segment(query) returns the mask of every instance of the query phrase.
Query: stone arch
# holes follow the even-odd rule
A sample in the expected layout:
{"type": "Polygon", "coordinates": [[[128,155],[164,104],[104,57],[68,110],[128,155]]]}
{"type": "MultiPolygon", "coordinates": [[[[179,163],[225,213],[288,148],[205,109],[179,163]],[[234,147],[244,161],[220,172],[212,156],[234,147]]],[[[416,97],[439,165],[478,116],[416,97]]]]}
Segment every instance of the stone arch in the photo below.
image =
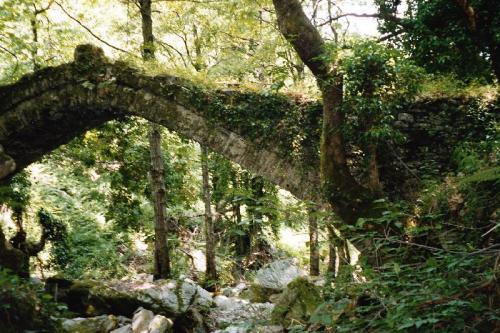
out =
{"type": "MultiPolygon", "coordinates": [[[[102,50],[91,45],[81,45],[76,48],[74,62],[44,69],[24,77],[14,84],[0,87],[0,144],[16,164],[15,173],[80,134],[107,121],[128,116],[137,116],[162,125],[186,138],[194,140],[225,156],[253,173],[260,175],[301,198],[309,198],[320,189],[316,163],[305,166],[277,150],[278,142],[261,142],[247,138],[236,128],[230,128],[224,123],[207,119],[201,111],[211,100],[191,82],[171,76],[148,76],[120,62],[112,63],[104,56],[102,50]],[[202,104],[193,102],[193,90],[202,100],[202,104]]],[[[218,95],[227,103],[232,103],[231,92],[217,91],[218,95]]]]}

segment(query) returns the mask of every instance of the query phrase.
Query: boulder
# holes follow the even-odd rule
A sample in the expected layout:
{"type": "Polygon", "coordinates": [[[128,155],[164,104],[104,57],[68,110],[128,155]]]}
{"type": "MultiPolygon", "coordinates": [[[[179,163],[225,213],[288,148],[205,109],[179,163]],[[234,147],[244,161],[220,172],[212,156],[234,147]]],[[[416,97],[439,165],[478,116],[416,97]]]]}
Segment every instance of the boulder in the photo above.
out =
{"type": "Polygon", "coordinates": [[[153,319],[154,318],[154,314],[152,311],[141,308],[139,308],[134,314],[132,321],[132,325],[131,326],[133,333],[148,333],[148,328],[150,323],[153,319]]]}
{"type": "Polygon", "coordinates": [[[264,289],[269,289],[277,291],[281,291],[292,281],[298,277],[307,275],[307,273],[299,267],[295,259],[286,259],[275,261],[261,268],[257,273],[254,281],[254,285],[264,289]]]}
{"type": "Polygon", "coordinates": [[[205,311],[213,305],[212,295],[189,279],[179,280],[160,280],[152,282],[146,282],[133,280],[104,283],[96,281],[71,281],[60,278],[52,278],[47,281],[46,286],[47,291],[57,296],[58,300],[67,303],[69,310],[84,315],[97,315],[110,313],[130,317],[137,308],[141,307],[169,317],[175,317],[183,315],[194,307],[201,311],[205,311]]]}
{"type": "Polygon", "coordinates": [[[82,318],[64,319],[61,323],[62,331],[70,333],[106,333],[110,332],[117,327],[118,320],[115,316],[111,315],[105,315],[101,316],[86,318],[82,318]]]}
{"type": "Polygon", "coordinates": [[[147,333],[163,333],[170,332],[171,328],[173,327],[173,323],[170,319],[160,315],[156,315],[149,324],[147,333]]]}
{"type": "Polygon", "coordinates": [[[298,277],[288,285],[279,298],[272,312],[272,322],[287,327],[293,322],[306,323],[310,317],[319,305],[322,304],[322,300],[319,289],[316,285],[305,277],[298,277]]]}
{"type": "Polygon", "coordinates": [[[211,294],[189,279],[182,280],[184,281],[172,280],[160,280],[153,283],[145,283],[135,287],[134,291],[138,300],[145,304],[149,304],[148,308],[171,314],[175,316],[185,313],[191,306],[197,306],[205,309],[211,307],[213,303],[211,294]]]}
{"type": "MultiPolygon", "coordinates": [[[[166,333],[170,331],[174,324],[172,320],[164,316],[160,315],[156,315],[151,311],[141,308],[139,308],[134,314],[130,328],[130,332],[135,333],[166,333]]],[[[124,332],[128,332],[126,329],[124,332]]]]}
{"type": "Polygon", "coordinates": [[[242,282],[241,282],[236,285],[237,286],[224,288],[222,289],[222,293],[224,296],[231,297],[236,297],[240,296],[241,293],[248,288],[246,284],[242,282]]]}
{"type": "Polygon", "coordinates": [[[127,325],[118,328],[110,332],[111,333],[133,333],[132,327],[131,324],[125,324],[127,325]]]}
{"type": "Polygon", "coordinates": [[[214,333],[246,333],[248,332],[248,328],[241,326],[230,326],[224,329],[214,331],[214,333]]]}
{"type": "Polygon", "coordinates": [[[236,323],[253,323],[270,320],[274,305],[270,303],[251,303],[247,300],[220,295],[215,297],[214,300],[216,307],[211,310],[208,316],[213,323],[213,326],[219,328],[224,328],[236,323]]]}
{"type": "Polygon", "coordinates": [[[107,314],[111,313],[117,315],[131,317],[136,309],[140,307],[147,307],[147,305],[140,301],[132,290],[126,291],[119,290],[105,283],[91,280],[71,281],[59,276],[55,276],[47,279],[45,287],[47,292],[53,295],[59,301],[67,304],[69,310],[78,314],[85,316],[93,316],[107,314]]]}
{"type": "Polygon", "coordinates": [[[214,331],[214,333],[280,333],[284,332],[284,330],[282,326],[276,325],[267,325],[263,326],[253,326],[252,328],[248,328],[248,326],[230,326],[224,329],[214,331]]]}

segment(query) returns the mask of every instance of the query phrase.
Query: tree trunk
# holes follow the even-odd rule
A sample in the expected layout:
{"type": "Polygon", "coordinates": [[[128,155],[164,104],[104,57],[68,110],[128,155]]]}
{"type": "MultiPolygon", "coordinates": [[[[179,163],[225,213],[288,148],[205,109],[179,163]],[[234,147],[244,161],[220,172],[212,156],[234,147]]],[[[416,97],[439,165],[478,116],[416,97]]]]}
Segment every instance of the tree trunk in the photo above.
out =
{"type": "Polygon", "coordinates": [[[214,232],[214,223],[211,211],[211,198],[208,165],[208,152],[207,147],[201,146],[201,156],[202,178],[202,191],[205,208],[205,229],[206,251],[205,255],[206,257],[206,267],[205,282],[207,289],[212,290],[217,289],[217,281],[218,279],[216,265],[216,242],[214,232]]]}
{"type": "Polygon", "coordinates": [[[342,127],[344,125],[345,115],[340,109],[343,101],[343,85],[342,78],[337,75],[333,75],[328,82],[319,81],[323,99],[323,123],[321,143],[320,170],[321,178],[324,194],[326,199],[331,205],[336,214],[345,222],[352,225],[356,222],[358,217],[362,215],[363,208],[371,199],[367,196],[368,190],[359,185],[350,172],[347,164],[342,127]]]}
{"type": "Polygon", "coordinates": [[[151,124],[149,135],[151,162],[151,180],[154,208],[155,230],[154,275],[154,279],[169,278],[171,274],[169,252],[167,239],[166,212],[166,193],[164,177],[164,172],[163,157],[161,147],[161,141],[160,126],[155,124],[151,124]]]}
{"type": "Polygon", "coordinates": [[[140,11],[142,22],[142,30],[143,40],[142,51],[143,59],[147,61],[148,60],[152,60],[155,58],[154,49],[154,40],[152,20],[151,0],[139,0],[140,6],[140,11]]]}
{"type": "MultiPolygon", "coordinates": [[[[235,281],[241,281],[243,276],[244,268],[244,259],[247,257],[250,250],[250,245],[249,238],[247,234],[240,235],[239,233],[234,236],[234,248],[236,257],[235,260],[235,264],[233,270],[233,277],[235,281]]],[[[236,225],[240,227],[242,218],[241,213],[241,208],[239,203],[233,203],[233,214],[235,218],[236,225]]]]}
{"type": "Polygon", "coordinates": [[[328,227],[329,252],[329,256],[328,263],[327,272],[331,274],[332,276],[336,276],[337,268],[337,254],[335,241],[335,237],[337,237],[332,227],[328,227]]]}
{"type": "MultiPolygon", "coordinates": [[[[169,250],[167,238],[167,232],[170,228],[167,227],[166,210],[166,192],[164,174],[164,163],[161,145],[161,129],[159,125],[150,123],[149,138],[151,162],[151,184],[153,197],[155,228],[154,275],[154,279],[166,278],[170,277],[171,273],[169,250]]],[[[142,23],[142,32],[143,38],[142,53],[144,61],[154,60],[154,41],[152,21],[151,0],[139,0],[142,23]]]]}
{"type": "Polygon", "coordinates": [[[262,213],[262,200],[265,196],[264,189],[264,179],[260,176],[254,176],[251,180],[252,197],[253,201],[249,207],[247,204],[247,212],[251,217],[248,229],[248,233],[251,245],[247,262],[252,262],[253,264],[257,264],[256,268],[261,264],[262,260],[266,256],[268,249],[268,245],[264,238],[258,236],[262,234],[263,219],[264,217],[262,213]]]}
{"type": "Polygon", "coordinates": [[[342,77],[336,73],[336,64],[325,56],[325,44],[317,29],[313,26],[303,10],[299,0],[273,0],[277,16],[279,29],[287,40],[294,48],[303,62],[307,65],[315,77],[323,98],[323,122],[321,146],[321,164],[320,168],[321,180],[325,198],[331,205],[338,216],[348,224],[354,224],[370,205],[372,201],[371,191],[362,187],[354,178],[349,170],[346,158],[342,128],[344,124],[344,115],[340,109],[343,101],[343,88],[342,77]]]}
{"type": "Polygon", "coordinates": [[[320,276],[320,266],[319,268],[320,260],[319,248],[318,235],[319,235],[318,231],[318,227],[317,218],[315,215],[316,211],[312,207],[308,211],[309,233],[309,239],[310,261],[310,276],[320,276]]]}
{"type": "Polygon", "coordinates": [[[2,145],[0,145],[0,180],[1,180],[5,178],[14,172],[16,168],[16,164],[14,160],[8,155],[6,154],[2,145]]]}
{"type": "Polygon", "coordinates": [[[0,267],[10,269],[13,273],[25,278],[29,278],[29,268],[27,271],[26,269],[25,261],[30,259],[25,257],[28,256],[20,250],[13,247],[7,240],[0,225],[0,267]]]}
{"type": "Polygon", "coordinates": [[[38,19],[37,17],[39,13],[34,3],[33,4],[34,9],[33,16],[30,21],[32,34],[32,38],[31,55],[31,59],[33,67],[33,70],[36,71],[40,69],[40,65],[38,63],[38,19]]]}
{"type": "Polygon", "coordinates": [[[494,73],[496,77],[497,81],[500,81],[500,47],[497,43],[492,42],[490,49],[491,60],[494,73]]]}
{"type": "Polygon", "coordinates": [[[368,169],[368,186],[373,193],[382,193],[382,186],[380,181],[380,177],[378,168],[377,157],[377,145],[371,143],[368,147],[369,162],[368,169]]]}

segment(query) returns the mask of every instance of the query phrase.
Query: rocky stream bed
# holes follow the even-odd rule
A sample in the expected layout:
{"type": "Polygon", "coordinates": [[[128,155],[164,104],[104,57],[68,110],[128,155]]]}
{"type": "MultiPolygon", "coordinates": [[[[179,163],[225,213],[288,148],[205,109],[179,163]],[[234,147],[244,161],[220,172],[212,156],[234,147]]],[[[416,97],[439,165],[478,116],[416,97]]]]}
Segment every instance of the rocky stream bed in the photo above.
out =
{"type": "Polygon", "coordinates": [[[153,280],[151,275],[139,275],[133,279],[108,282],[84,281],[69,281],[62,278],[54,277],[47,280],[46,287],[59,301],[67,304],[69,310],[78,316],[73,318],[60,318],[64,332],[79,333],[190,333],[235,333],[258,332],[273,333],[282,332],[293,323],[305,320],[310,316],[320,302],[320,280],[312,280],[299,268],[293,259],[273,261],[258,271],[254,280],[250,282],[242,282],[234,286],[224,288],[218,293],[210,293],[188,278],[173,280],[153,280]]]}

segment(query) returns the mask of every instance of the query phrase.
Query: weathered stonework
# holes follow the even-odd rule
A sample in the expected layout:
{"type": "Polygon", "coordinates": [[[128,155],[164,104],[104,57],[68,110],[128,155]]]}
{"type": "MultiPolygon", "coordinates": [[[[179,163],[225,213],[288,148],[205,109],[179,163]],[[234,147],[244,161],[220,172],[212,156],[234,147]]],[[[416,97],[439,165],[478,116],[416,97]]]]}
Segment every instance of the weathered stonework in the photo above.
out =
{"type": "MultiPolygon", "coordinates": [[[[6,151],[16,162],[16,171],[20,170],[49,152],[87,130],[112,119],[135,115],[160,124],[184,137],[197,141],[253,172],[260,175],[290,191],[299,197],[307,198],[308,188],[319,183],[315,168],[302,169],[293,159],[284,157],[277,149],[277,143],[266,142],[266,146],[248,139],[238,133],[238,129],[229,128],[222,123],[206,119],[200,110],[193,108],[191,98],[192,83],[170,76],[149,77],[121,64],[108,62],[100,50],[88,45],[78,47],[75,51],[75,62],[52,68],[46,68],[23,78],[13,85],[0,87],[0,144],[4,145],[6,151]]],[[[197,99],[205,98],[197,91],[197,99]]],[[[210,101],[210,96],[206,96],[206,100],[210,101]]]]}
{"type": "MultiPolygon", "coordinates": [[[[5,171],[0,175],[0,179],[18,171],[80,134],[107,121],[132,116],[138,116],[162,125],[182,136],[199,142],[252,172],[262,176],[303,199],[316,199],[320,196],[319,169],[319,133],[321,118],[321,106],[318,102],[302,103],[280,95],[209,89],[180,78],[166,75],[147,76],[121,62],[113,63],[106,58],[101,50],[91,45],[82,45],[75,48],[75,62],[40,70],[24,77],[14,84],[0,87],[0,144],[5,148],[5,171]]],[[[396,147],[379,147],[379,166],[384,187],[389,193],[401,191],[402,186],[412,175],[411,169],[417,170],[429,160],[437,158],[444,167],[456,144],[467,137],[484,135],[484,128],[495,119],[486,120],[477,114],[496,115],[499,108],[497,101],[491,101],[485,106],[478,105],[477,101],[461,99],[419,101],[398,114],[395,124],[407,137],[406,144],[396,147]]],[[[359,149],[354,148],[349,155],[356,169],[359,149]]],[[[360,178],[364,173],[354,171],[360,178]]]]}

